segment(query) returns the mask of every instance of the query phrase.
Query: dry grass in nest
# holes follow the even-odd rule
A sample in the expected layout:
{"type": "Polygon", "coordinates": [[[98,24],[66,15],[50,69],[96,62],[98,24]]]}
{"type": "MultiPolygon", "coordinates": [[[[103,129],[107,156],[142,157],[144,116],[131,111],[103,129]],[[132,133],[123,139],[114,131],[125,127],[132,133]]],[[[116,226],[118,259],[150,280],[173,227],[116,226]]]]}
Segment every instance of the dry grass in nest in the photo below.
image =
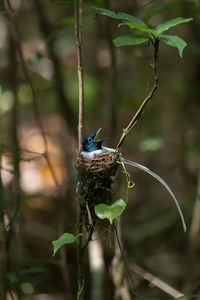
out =
{"type": "Polygon", "coordinates": [[[92,159],[84,159],[78,154],[75,161],[75,167],[77,171],[78,187],[78,199],[80,207],[83,213],[88,217],[88,208],[89,208],[92,219],[96,218],[93,210],[94,206],[99,203],[110,204],[112,203],[112,184],[115,180],[116,176],[116,172],[119,165],[117,162],[119,158],[119,153],[107,153],[100,156],[96,156],[92,159]]]}

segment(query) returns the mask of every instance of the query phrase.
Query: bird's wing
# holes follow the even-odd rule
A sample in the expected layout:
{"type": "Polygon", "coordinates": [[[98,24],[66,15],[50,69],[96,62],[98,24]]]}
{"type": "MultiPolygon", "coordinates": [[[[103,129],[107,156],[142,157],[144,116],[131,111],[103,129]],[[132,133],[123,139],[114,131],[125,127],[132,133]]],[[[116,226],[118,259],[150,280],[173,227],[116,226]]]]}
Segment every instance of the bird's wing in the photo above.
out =
{"type": "Polygon", "coordinates": [[[109,152],[114,153],[117,151],[115,149],[102,146],[102,149],[103,153],[108,153],[109,152]]]}

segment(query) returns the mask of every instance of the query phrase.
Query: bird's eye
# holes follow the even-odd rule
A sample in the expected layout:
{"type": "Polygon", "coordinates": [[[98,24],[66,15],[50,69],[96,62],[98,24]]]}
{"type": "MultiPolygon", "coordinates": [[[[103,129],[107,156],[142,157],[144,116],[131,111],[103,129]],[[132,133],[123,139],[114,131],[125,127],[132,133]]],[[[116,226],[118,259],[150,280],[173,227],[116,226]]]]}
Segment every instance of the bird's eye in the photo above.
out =
{"type": "Polygon", "coordinates": [[[91,143],[92,143],[93,139],[92,138],[88,138],[88,142],[91,143]]]}

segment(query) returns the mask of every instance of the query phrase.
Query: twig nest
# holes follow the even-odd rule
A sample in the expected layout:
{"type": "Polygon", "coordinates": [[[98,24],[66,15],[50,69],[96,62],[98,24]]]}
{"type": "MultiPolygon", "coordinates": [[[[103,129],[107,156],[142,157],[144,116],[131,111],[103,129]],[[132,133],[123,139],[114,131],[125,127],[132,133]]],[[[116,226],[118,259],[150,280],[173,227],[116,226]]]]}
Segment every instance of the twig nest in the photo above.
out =
{"type": "Polygon", "coordinates": [[[88,207],[91,214],[92,218],[95,217],[93,208],[95,204],[101,203],[108,204],[112,203],[112,184],[116,177],[116,172],[119,165],[117,162],[119,159],[119,153],[108,153],[96,156],[92,159],[84,159],[78,154],[75,161],[75,167],[77,171],[77,180],[78,178],[77,186],[78,200],[82,211],[85,211],[85,214],[88,215],[88,207]]]}

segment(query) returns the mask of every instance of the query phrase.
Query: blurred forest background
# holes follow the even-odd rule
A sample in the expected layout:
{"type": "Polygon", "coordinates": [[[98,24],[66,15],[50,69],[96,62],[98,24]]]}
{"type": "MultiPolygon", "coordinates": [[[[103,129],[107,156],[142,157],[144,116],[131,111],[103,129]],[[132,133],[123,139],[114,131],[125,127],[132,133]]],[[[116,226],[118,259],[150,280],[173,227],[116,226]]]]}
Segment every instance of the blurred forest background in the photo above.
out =
{"type": "MultiPolygon", "coordinates": [[[[171,187],[178,199],[187,223],[188,230],[184,234],[177,210],[169,195],[157,181],[139,170],[130,170],[135,186],[129,193],[128,206],[121,219],[123,246],[131,269],[134,262],[141,267],[183,293],[196,294],[200,291],[200,248],[199,239],[200,208],[199,204],[200,194],[200,135],[200,0],[151,0],[98,0],[94,1],[83,1],[83,55],[85,98],[85,136],[95,133],[98,128],[102,127],[101,137],[105,138],[104,146],[115,147],[122,131],[139,106],[146,93],[152,70],[149,63],[152,58],[152,47],[146,44],[132,47],[115,48],[112,42],[114,37],[131,32],[126,27],[117,28],[118,22],[96,14],[93,5],[128,13],[145,20],[152,27],[176,17],[193,17],[194,21],[170,29],[170,34],[177,34],[188,43],[181,59],[176,48],[169,47],[162,42],[160,46],[158,71],[159,75],[159,88],[132,132],[125,141],[122,151],[126,158],[143,164],[161,176],[171,187]]],[[[1,0],[0,33],[0,147],[1,166],[0,187],[0,217],[1,221],[0,240],[0,274],[2,290],[4,260],[6,255],[7,267],[6,278],[7,300],[68,300],[75,299],[77,284],[77,274],[75,245],[64,246],[54,258],[51,242],[66,231],[77,234],[77,206],[75,192],[75,174],[73,162],[77,146],[78,93],[77,60],[74,32],[74,2],[65,0],[15,0],[5,1],[1,0]],[[6,228],[6,251],[4,252],[2,228],[3,220],[6,228]]],[[[133,266],[133,277],[139,293],[146,297],[169,298],[167,294],[134,272],[133,266]]],[[[104,247],[105,269],[104,299],[112,299],[112,284],[109,274],[109,265],[113,255],[112,243],[105,236],[102,240],[104,247]]],[[[126,183],[123,175],[120,171],[117,195],[125,195],[126,183]]],[[[88,286],[92,285],[93,280],[90,276],[86,257],[86,267],[88,286]]]]}

